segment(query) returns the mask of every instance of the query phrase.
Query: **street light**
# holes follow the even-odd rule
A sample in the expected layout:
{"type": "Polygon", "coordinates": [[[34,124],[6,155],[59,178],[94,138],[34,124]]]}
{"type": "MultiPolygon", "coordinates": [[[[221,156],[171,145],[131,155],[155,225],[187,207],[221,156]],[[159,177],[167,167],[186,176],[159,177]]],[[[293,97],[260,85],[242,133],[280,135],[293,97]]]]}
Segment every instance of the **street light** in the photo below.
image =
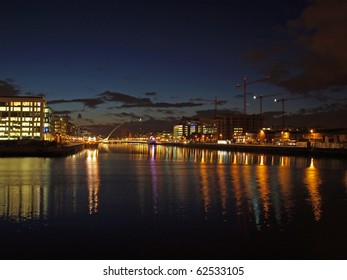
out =
{"type": "Polygon", "coordinates": [[[262,103],[263,97],[261,94],[260,96],[256,96],[252,97],[255,99],[253,100],[259,99],[260,101],[260,115],[262,115],[262,103]]]}
{"type": "Polygon", "coordinates": [[[270,77],[268,76],[265,78],[253,81],[247,82],[246,81],[247,78],[245,76],[243,79],[243,85],[239,84],[237,84],[237,87],[243,87],[244,98],[244,128],[243,126],[244,131],[243,132],[247,131],[246,130],[246,118],[247,114],[246,107],[247,102],[246,97],[246,91],[247,85],[248,85],[256,83],[265,81],[269,79],[270,77]]]}
{"type": "Polygon", "coordinates": [[[274,96],[277,94],[270,94],[266,95],[261,95],[252,97],[255,99],[253,100],[259,99],[260,101],[260,112],[261,116],[263,112],[262,106],[263,98],[274,96]]]}
{"type": "Polygon", "coordinates": [[[263,115],[262,104],[263,96],[261,95],[260,96],[256,96],[252,97],[255,99],[259,99],[260,101],[260,109],[259,124],[259,128],[262,128],[263,124],[262,125],[262,120],[263,116],[261,115],[263,115]]]}
{"type": "Polygon", "coordinates": [[[281,99],[274,99],[274,102],[282,102],[282,131],[284,128],[284,105],[285,99],[283,98],[281,99]]]}

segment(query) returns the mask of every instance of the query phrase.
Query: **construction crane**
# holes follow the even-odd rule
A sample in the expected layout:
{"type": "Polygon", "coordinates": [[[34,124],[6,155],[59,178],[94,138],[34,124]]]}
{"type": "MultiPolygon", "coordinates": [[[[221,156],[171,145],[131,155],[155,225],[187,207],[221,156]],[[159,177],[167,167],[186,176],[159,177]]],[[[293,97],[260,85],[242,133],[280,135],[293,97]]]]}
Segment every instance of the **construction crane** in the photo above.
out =
{"type": "Polygon", "coordinates": [[[277,94],[271,94],[267,95],[260,95],[256,96],[255,94],[254,98],[253,96],[254,100],[259,99],[260,101],[260,115],[264,114],[263,113],[262,106],[262,102],[263,98],[274,96],[279,95],[277,94]]]}
{"type": "Polygon", "coordinates": [[[279,99],[275,98],[274,101],[274,102],[278,103],[281,102],[282,104],[282,131],[285,127],[285,120],[284,122],[285,114],[285,102],[290,100],[294,100],[301,99],[300,97],[293,97],[291,98],[283,98],[279,99]]]}

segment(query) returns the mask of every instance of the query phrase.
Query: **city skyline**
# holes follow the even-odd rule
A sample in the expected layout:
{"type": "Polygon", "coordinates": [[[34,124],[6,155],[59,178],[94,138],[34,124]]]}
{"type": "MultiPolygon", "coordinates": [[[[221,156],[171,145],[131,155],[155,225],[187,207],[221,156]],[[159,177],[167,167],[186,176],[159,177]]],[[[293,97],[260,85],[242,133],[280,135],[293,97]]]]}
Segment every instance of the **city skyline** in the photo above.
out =
{"type": "Polygon", "coordinates": [[[79,1],[35,1],[28,3],[1,0],[0,36],[5,39],[0,48],[0,95],[43,95],[54,111],[68,115],[74,123],[82,125],[112,125],[116,123],[154,120],[163,122],[176,120],[182,117],[202,116],[214,111],[214,98],[223,101],[217,108],[222,112],[244,112],[243,90],[237,87],[247,77],[247,114],[259,113],[259,101],[252,99],[254,95],[264,95],[263,110],[266,118],[280,121],[281,105],[273,102],[273,98],[284,98],[286,117],[300,123],[307,119],[313,124],[340,126],[336,120],[347,115],[346,90],[347,78],[346,19],[343,13],[347,4],[337,0],[327,2],[322,0],[310,1],[252,1],[238,3],[226,1],[93,1],[86,3],[79,1]],[[257,83],[251,83],[270,75],[270,79],[257,83]]]}

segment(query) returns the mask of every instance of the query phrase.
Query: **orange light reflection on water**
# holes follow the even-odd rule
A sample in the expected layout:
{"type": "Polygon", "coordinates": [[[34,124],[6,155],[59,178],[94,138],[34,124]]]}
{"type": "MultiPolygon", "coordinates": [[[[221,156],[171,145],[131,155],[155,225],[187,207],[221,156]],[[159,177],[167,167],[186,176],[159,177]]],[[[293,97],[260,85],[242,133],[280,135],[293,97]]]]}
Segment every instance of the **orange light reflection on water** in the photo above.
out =
{"type": "Polygon", "coordinates": [[[35,219],[45,219],[48,212],[48,192],[49,190],[48,179],[51,161],[48,159],[43,161],[39,158],[8,158],[6,161],[6,166],[7,172],[6,176],[10,178],[6,184],[0,185],[0,216],[9,218],[15,221],[19,221],[35,219]]]}
{"type": "Polygon", "coordinates": [[[322,211],[322,199],[319,190],[320,184],[321,186],[322,181],[320,177],[319,170],[315,168],[314,164],[314,160],[312,157],[309,167],[305,169],[305,173],[304,182],[307,187],[310,202],[311,202],[313,212],[315,220],[318,221],[321,219],[322,211]]]}
{"type": "Polygon", "coordinates": [[[86,153],[86,167],[87,177],[88,199],[88,204],[89,214],[93,214],[98,212],[99,202],[99,196],[100,180],[99,169],[98,150],[96,149],[94,150],[87,150],[86,153]]]}

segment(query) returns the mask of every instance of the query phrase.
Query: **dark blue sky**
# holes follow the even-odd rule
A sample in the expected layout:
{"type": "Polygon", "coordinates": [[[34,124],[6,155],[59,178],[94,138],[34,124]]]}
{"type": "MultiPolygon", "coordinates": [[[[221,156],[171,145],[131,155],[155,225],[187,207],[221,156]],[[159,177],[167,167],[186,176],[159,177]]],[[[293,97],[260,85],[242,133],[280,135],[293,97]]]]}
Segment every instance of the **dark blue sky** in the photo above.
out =
{"type": "Polygon", "coordinates": [[[287,0],[211,1],[139,1],[12,1],[0,0],[0,87],[17,87],[13,94],[44,94],[55,111],[66,111],[77,124],[103,124],[142,119],[171,119],[194,115],[215,107],[210,100],[216,98],[229,101],[218,108],[243,111],[242,89],[235,87],[246,75],[249,82],[271,75],[269,82],[250,84],[247,89],[249,95],[247,109],[248,113],[259,113],[259,103],[253,100],[251,94],[272,95],[263,101],[264,111],[275,113],[281,110],[280,104],[272,102],[274,97],[286,98],[286,114],[308,114],[331,110],[346,110],[346,105],[347,63],[345,40],[340,37],[346,34],[346,18],[340,11],[347,6],[339,0],[325,1],[287,0]]]}

